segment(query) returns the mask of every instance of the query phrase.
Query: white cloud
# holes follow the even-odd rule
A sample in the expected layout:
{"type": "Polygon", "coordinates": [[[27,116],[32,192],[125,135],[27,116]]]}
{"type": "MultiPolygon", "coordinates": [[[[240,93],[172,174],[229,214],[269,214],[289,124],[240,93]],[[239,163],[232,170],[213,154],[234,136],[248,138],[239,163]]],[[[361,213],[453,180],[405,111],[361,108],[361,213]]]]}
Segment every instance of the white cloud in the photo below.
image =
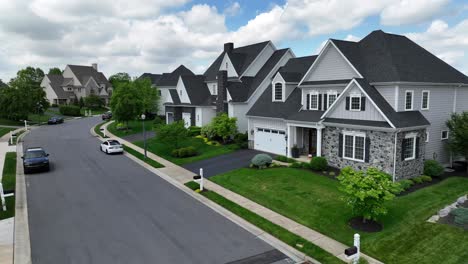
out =
{"type": "Polygon", "coordinates": [[[225,14],[228,16],[235,16],[240,13],[241,9],[239,2],[233,2],[232,4],[227,7],[224,11],[224,15],[225,14]]]}
{"type": "Polygon", "coordinates": [[[352,41],[355,42],[360,41],[361,38],[353,35],[352,34],[348,34],[344,40],[348,41],[352,41]]]}
{"type": "Polygon", "coordinates": [[[449,0],[400,0],[384,8],[381,14],[381,23],[385,25],[401,25],[421,22],[422,21],[426,21],[434,17],[434,15],[441,13],[449,2],[449,0]]]}

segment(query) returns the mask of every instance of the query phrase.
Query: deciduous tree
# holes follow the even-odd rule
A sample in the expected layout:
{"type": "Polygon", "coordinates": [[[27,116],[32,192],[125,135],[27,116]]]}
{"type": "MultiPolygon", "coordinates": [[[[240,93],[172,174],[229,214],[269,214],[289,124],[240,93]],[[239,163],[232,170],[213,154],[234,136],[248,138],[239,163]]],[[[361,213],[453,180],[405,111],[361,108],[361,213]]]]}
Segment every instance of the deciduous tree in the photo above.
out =
{"type": "Polygon", "coordinates": [[[185,127],[183,121],[178,121],[170,124],[164,125],[159,125],[156,129],[157,140],[160,140],[165,142],[171,145],[176,149],[180,147],[180,142],[184,140],[188,135],[188,131],[185,127]]]}
{"type": "Polygon", "coordinates": [[[120,83],[127,83],[131,82],[131,78],[129,74],[124,72],[122,72],[114,74],[109,77],[109,81],[112,85],[114,88],[120,83]]]}
{"type": "Polygon", "coordinates": [[[128,126],[128,121],[136,119],[143,111],[143,101],[140,93],[132,82],[121,82],[115,87],[111,98],[110,105],[114,118],[119,122],[125,122],[128,126]]]}
{"type": "Polygon", "coordinates": [[[225,143],[232,137],[237,133],[237,118],[233,117],[231,118],[225,113],[223,113],[213,118],[211,125],[214,132],[216,136],[221,137],[224,143],[225,143]]]}
{"type": "Polygon", "coordinates": [[[449,148],[456,154],[463,156],[468,161],[468,112],[464,112],[460,113],[453,113],[450,119],[445,123],[449,129],[449,148]]]}
{"type": "Polygon", "coordinates": [[[53,67],[55,68],[50,68],[48,74],[59,75],[63,74],[62,73],[62,69],[61,71],[58,67],[53,67]]]}

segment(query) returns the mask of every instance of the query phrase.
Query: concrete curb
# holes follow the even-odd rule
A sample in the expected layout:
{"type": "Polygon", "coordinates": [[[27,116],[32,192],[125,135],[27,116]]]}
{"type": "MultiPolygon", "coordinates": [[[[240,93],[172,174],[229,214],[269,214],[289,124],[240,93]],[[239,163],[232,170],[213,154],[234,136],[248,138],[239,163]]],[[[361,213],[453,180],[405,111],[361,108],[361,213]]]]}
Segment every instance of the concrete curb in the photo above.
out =
{"type": "Polygon", "coordinates": [[[30,237],[28,219],[27,193],[26,188],[26,182],[21,159],[23,151],[23,146],[21,140],[29,131],[27,131],[21,135],[17,142],[17,165],[15,199],[15,212],[14,235],[14,243],[13,264],[28,264],[32,263],[31,256],[30,237]]]}

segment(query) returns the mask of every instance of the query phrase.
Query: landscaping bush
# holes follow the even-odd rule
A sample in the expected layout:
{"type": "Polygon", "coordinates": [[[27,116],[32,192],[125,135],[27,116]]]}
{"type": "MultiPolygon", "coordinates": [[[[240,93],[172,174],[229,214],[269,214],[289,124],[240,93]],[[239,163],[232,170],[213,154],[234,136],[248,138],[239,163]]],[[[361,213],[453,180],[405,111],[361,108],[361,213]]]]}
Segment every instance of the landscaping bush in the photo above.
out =
{"type": "Polygon", "coordinates": [[[415,184],[414,183],[414,182],[408,179],[403,180],[399,181],[400,186],[403,190],[407,190],[408,189],[415,184]]]}
{"type": "Polygon", "coordinates": [[[59,111],[62,115],[69,116],[81,116],[80,109],[78,106],[68,105],[62,105],[59,107],[59,111]]]}
{"type": "Polygon", "coordinates": [[[310,169],[311,168],[309,163],[305,162],[301,162],[301,164],[300,162],[301,168],[306,169],[310,169]]]}
{"type": "Polygon", "coordinates": [[[454,221],[455,223],[460,225],[464,225],[468,224],[468,208],[458,208],[454,209],[449,213],[455,216],[454,221]]]}
{"type": "Polygon", "coordinates": [[[426,175],[423,175],[419,177],[421,178],[423,182],[431,182],[432,180],[432,178],[431,177],[426,175]]]}
{"type": "Polygon", "coordinates": [[[433,177],[439,177],[444,171],[444,167],[441,165],[435,160],[426,160],[424,164],[424,175],[427,175],[433,177]]]}
{"type": "Polygon", "coordinates": [[[175,157],[182,158],[196,156],[197,154],[197,152],[195,148],[191,146],[188,146],[190,147],[176,149],[171,152],[171,155],[175,157]]]}
{"type": "Polygon", "coordinates": [[[160,116],[156,116],[153,121],[154,126],[165,125],[166,123],[165,118],[164,118],[160,116]]]}
{"type": "Polygon", "coordinates": [[[59,104],[51,104],[51,107],[55,107],[54,108],[59,106],[57,105],[59,104]]]}
{"type": "Polygon", "coordinates": [[[126,130],[127,128],[127,126],[123,123],[119,123],[117,124],[116,125],[116,130],[126,130]]]}
{"type": "Polygon", "coordinates": [[[202,136],[208,139],[211,139],[215,137],[215,132],[212,126],[213,125],[208,124],[208,125],[203,126],[200,131],[202,136]]]}
{"type": "Polygon", "coordinates": [[[265,154],[259,154],[255,155],[251,162],[252,163],[254,167],[259,168],[259,169],[266,168],[272,163],[272,159],[269,155],[265,154]]]}
{"type": "Polygon", "coordinates": [[[321,157],[313,157],[310,162],[310,168],[313,170],[318,171],[322,171],[327,169],[328,167],[328,163],[326,159],[327,158],[321,157]]]}
{"type": "Polygon", "coordinates": [[[420,184],[424,181],[423,180],[420,176],[410,179],[416,184],[420,184]]]}
{"type": "Polygon", "coordinates": [[[290,166],[292,168],[302,168],[302,167],[301,163],[297,162],[293,162],[290,166]]]}
{"type": "Polygon", "coordinates": [[[236,133],[234,137],[234,143],[240,147],[242,149],[247,149],[248,147],[248,137],[247,133],[236,133]]]}
{"type": "Polygon", "coordinates": [[[201,134],[201,127],[194,126],[190,126],[188,129],[188,132],[189,136],[193,137],[197,136],[201,134]]]}
{"type": "Polygon", "coordinates": [[[275,159],[275,160],[288,163],[294,163],[295,161],[295,159],[289,158],[283,155],[278,155],[275,159]]]}

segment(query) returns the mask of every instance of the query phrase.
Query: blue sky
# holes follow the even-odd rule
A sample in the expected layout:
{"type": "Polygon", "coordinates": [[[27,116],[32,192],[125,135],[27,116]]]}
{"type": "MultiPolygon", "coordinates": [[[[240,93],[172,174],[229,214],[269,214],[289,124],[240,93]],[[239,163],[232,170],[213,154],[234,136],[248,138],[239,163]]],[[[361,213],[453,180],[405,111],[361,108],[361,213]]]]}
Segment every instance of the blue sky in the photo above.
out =
{"type": "Polygon", "coordinates": [[[330,38],[358,41],[372,31],[378,29],[408,37],[466,74],[468,73],[468,1],[442,0],[345,0],[284,0],[280,1],[246,0],[217,1],[213,0],[99,0],[70,0],[66,1],[44,0],[16,0],[12,1],[0,1],[0,73],[0,79],[7,81],[20,69],[30,65],[47,70],[51,67],[63,68],[68,64],[89,64],[97,62],[101,70],[107,75],[119,72],[127,72],[134,76],[147,72],[159,73],[171,71],[180,64],[184,64],[195,72],[202,73],[217,56],[221,50],[224,42],[234,42],[236,47],[270,39],[279,48],[290,47],[297,56],[304,56],[318,53],[324,42],[330,38]]]}

